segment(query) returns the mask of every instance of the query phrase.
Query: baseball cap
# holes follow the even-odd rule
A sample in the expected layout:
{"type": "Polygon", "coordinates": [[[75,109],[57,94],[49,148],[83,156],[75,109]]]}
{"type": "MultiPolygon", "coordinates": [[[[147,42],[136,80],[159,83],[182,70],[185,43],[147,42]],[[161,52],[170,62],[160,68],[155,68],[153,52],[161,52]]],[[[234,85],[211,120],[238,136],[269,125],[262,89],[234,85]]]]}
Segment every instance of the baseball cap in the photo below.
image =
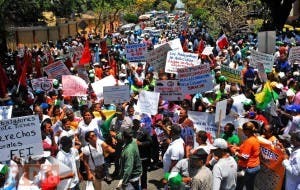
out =
{"type": "Polygon", "coordinates": [[[227,149],[228,147],[228,143],[226,142],[227,141],[221,138],[216,138],[218,139],[215,139],[211,149],[213,150],[216,149],[227,149]]]}

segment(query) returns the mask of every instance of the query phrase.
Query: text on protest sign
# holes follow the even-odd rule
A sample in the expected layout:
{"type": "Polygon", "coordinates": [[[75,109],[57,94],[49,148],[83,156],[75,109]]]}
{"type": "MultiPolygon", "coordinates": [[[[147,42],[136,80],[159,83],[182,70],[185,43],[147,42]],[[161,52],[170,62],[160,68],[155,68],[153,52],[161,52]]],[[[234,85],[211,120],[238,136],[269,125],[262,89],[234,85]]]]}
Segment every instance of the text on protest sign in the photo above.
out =
{"type": "Polygon", "coordinates": [[[242,83],[241,71],[236,70],[224,65],[221,65],[221,74],[227,78],[228,82],[235,83],[243,84],[242,83]]]}
{"type": "Polygon", "coordinates": [[[251,50],[251,54],[250,65],[254,67],[255,68],[257,68],[257,64],[259,63],[263,63],[264,65],[265,70],[270,72],[271,70],[272,72],[274,61],[274,56],[269,54],[263,53],[257,51],[251,50]]]}
{"type": "Polygon", "coordinates": [[[153,66],[156,71],[160,70],[158,69],[162,69],[164,70],[165,65],[168,51],[172,50],[171,49],[169,44],[167,43],[160,46],[149,52],[148,51],[147,58],[147,63],[148,63],[152,66],[153,66]]]}
{"type": "Polygon", "coordinates": [[[207,56],[213,53],[213,48],[215,47],[205,47],[205,48],[201,54],[203,55],[207,55],[207,56]]]}
{"type": "Polygon", "coordinates": [[[180,87],[182,88],[182,92],[185,94],[194,94],[204,92],[213,89],[213,86],[212,77],[210,73],[210,68],[208,64],[202,64],[204,65],[200,65],[191,67],[181,68],[177,70],[178,72],[178,76],[180,87]]]}
{"type": "Polygon", "coordinates": [[[68,96],[86,96],[87,94],[87,90],[88,86],[86,82],[81,78],[77,76],[73,75],[63,75],[62,77],[62,81],[63,95],[68,96]]]}
{"type": "Polygon", "coordinates": [[[0,139],[0,155],[1,153],[0,161],[6,161],[11,159],[15,156],[22,158],[27,158],[28,156],[39,155],[43,153],[42,141],[41,134],[40,126],[38,116],[34,115],[9,119],[0,121],[0,128],[1,132],[0,139]]]}
{"type": "Polygon", "coordinates": [[[138,102],[137,105],[141,111],[143,113],[144,113],[148,114],[153,115],[157,114],[159,98],[159,93],[154,92],[150,92],[142,90],[139,94],[138,102]]]}
{"type": "Polygon", "coordinates": [[[216,137],[217,129],[217,127],[214,121],[215,115],[214,113],[201,112],[193,111],[188,111],[188,116],[193,122],[195,128],[197,132],[201,130],[203,130],[209,133],[214,137],[216,137]]]}
{"type": "Polygon", "coordinates": [[[130,99],[130,93],[129,86],[125,85],[121,86],[107,86],[103,87],[103,90],[104,104],[114,104],[126,102],[130,99]]]}
{"type": "Polygon", "coordinates": [[[0,106],[0,120],[9,119],[10,119],[12,114],[12,110],[13,106],[0,106]]]}
{"type": "Polygon", "coordinates": [[[290,63],[294,63],[296,61],[300,61],[300,46],[296,46],[298,47],[292,47],[289,52],[289,56],[288,59],[290,63]]]}
{"type": "Polygon", "coordinates": [[[52,79],[48,79],[45,77],[41,77],[43,78],[33,79],[31,81],[32,87],[34,91],[51,91],[53,88],[53,84],[51,83],[53,83],[52,79]]]}
{"type": "Polygon", "coordinates": [[[106,86],[113,86],[117,84],[116,81],[116,79],[111,75],[106,77],[105,77],[102,79],[91,84],[94,91],[98,99],[103,98],[103,87],[106,86]]]}
{"type": "Polygon", "coordinates": [[[173,101],[181,101],[184,99],[184,95],[183,94],[180,86],[179,85],[179,81],[177,80],[158,80],[157,79],[156,84],[154,91],[160,93],[160,97],[164,100],[173,101]]]}
{"type": "Polygon", "coordinates": [[[126,59],[129,61],[142,61],[146,60],[147,52],[147,45],[143,43],[139,44],[128,44],[125,46],[126,52],[126,59]]]}
{"type": "Polygon", "coordinates": [[[198,55],[193,53],[188,53],[176,51],[169,51],[167,54],[166,66],[165,67],[165,72],[169,73],[173,73],[177,74],[177,69],[181,68],[190,67],[194,66],[199,65],[198,60],[198,55]]]}
{"type": "Polygon", "coordinates": [[[155,49],[165,44],[169,44],[170,48],[175,51],[178,51],[183,52],[182,46],[179,38],[176,38],[176,39],[166,42],[166,43],[154,45],[154,47],[155,49]]]}
{"type": "Polygon", "coordinates": [[[64,61],[59,61],[55,62],[43,68],[46,73],[47,73],[48,77],[48,78],[53,79],[60,79],[62,75],[71,75],[70,71],[68,69],[64,63],[62,62],[64,61]]]}

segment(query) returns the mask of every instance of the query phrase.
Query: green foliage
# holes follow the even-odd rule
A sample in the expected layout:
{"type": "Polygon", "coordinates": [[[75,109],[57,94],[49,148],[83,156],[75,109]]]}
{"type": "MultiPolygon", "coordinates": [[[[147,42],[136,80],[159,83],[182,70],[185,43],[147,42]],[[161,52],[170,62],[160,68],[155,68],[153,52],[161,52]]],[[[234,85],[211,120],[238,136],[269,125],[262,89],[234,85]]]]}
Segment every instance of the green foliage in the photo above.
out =
{"type": "Polygon", "coordinates": [[[172,6],[169,2],[165,1],[161,1],[157,6],[157,10],[171,11],[169,10],[171,10],[171,6],[172,6]]]}
{"type": "Polygon", "coordinates": [[[175,6],[177,2],[177,0],[167,0],[167,2],[171,4],[171,6],[170,10],[173,11],[175,8],[175,6]]]}
{"type": "Polygon", "coordinates": [[[137,23],[138,21],[138,16],[134,14],[132,14],[128,13],[123,16],[125,17],[123,17],[126,22],[131,23],[137,23]]]}
{"type": "Polygon", "coordinates": [[[203,8],[199,8],[197,9],[192,13],[194,18],[197,19],[201,20],[202,21],[207,21],[209,19],[210,13],[207,9],[203,8]]]}

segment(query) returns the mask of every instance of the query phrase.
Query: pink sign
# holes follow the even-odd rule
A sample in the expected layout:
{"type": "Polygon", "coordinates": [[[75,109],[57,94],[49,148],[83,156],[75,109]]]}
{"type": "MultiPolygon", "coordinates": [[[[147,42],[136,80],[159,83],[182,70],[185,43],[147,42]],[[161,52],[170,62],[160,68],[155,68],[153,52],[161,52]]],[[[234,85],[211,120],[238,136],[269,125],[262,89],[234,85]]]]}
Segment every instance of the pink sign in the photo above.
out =
{"type": "Polygon", "coordinates": [[[86,96],[87,94],[87,90],[88,86],[86,82],[81,78],[77,76],[71,75],[64,75],[63,74],[62,79],[63,95],[66,96],[86,96]]]}

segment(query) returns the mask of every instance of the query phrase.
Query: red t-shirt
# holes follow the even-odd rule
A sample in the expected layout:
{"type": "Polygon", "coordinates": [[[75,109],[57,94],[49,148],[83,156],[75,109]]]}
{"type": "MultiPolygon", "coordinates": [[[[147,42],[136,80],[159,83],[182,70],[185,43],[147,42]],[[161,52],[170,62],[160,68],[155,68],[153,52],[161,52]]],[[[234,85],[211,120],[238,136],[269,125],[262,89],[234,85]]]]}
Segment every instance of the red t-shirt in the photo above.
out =
{"type": "Polygon", "coordinates": [[[41,189],[44,190],[56,190],[57,187],[60,182],[60,180],[59,176],[51,176],[45,179],[41,182],[41,189]]]}

